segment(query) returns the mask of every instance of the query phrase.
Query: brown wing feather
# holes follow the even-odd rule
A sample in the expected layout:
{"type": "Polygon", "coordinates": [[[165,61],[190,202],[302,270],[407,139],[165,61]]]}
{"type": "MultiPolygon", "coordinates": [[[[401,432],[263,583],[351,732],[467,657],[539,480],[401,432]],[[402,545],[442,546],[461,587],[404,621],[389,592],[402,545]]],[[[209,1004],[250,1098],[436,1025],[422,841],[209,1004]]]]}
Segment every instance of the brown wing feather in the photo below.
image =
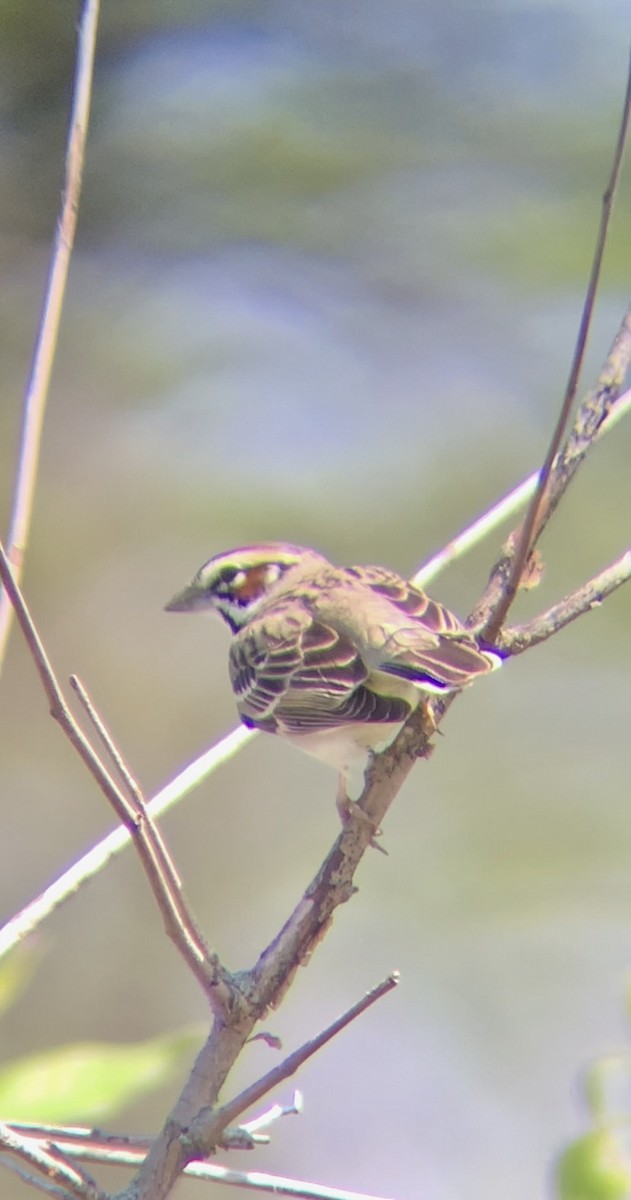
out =
{"type": "Polygon", "coordinates": [[[277,635],[271,623],[262,622],[249,626],[235,639],[230,650],[230,676],[241,716],[246,724],[274,732],[279,725],[292,732],[341,724],[345,721],[401,721],[409,712],[408,704],[393,697],[376,696],[364,685],[369,671],[354,644],[340,632],[321,622],[313,622],[289,635],[277,635]]]}
{"type": "Polygon", "coordinates": [[[393,572],[377,566],[348,568],[349,573],[376,594],[385,598],[401,612],[413,620],[396,630],[383,648],[379,669],[391,675],[405,679],[428,691],[441,692],[462,689],[477,675],[487,673],[497,665],[497,660],[483,652],[472,635],[451,611],[393,572]]]}
{"type": "Polygon", "coordinates": [[[465,628],[455,615],[438,602],[432,599],[422,590],[388,569],[377,566],[356,567],[348,568],[348,572],[377,594],[385,597],[403,613],[418,618],[427,629],[437,634],[461,633],[465,632],[465,628]]]}
{"type": "Polygon", "coordinates": [[[234,639],[230,653],[230,676],[241,718],[247,725],[273,732],[281,726],[285,732],[296,733],[336,726],[346,722],[402,722],[410,712],[410,705],[401,698],[377,695],[365,686],[369,671],[352,641],[326,623],[313,621],[304,628],[297,628],[289,635],[279,636],[267,621],[261,621],[249,626],[234,639]]]}

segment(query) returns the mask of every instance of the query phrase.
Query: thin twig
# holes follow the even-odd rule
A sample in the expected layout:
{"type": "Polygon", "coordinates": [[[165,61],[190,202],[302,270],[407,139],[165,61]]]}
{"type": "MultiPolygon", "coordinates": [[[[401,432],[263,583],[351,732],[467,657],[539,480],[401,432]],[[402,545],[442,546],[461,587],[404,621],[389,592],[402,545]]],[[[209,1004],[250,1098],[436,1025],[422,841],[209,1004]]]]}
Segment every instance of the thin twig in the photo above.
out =
{"type": "Polygon", "coordinates": [[[54,1182],[66,1189],[67,1193],[82,1200],[107,1200],[106,1196],[90,1177],[67,1161],[59,1149],[53,1145],[18,1135],[11,1127],[4,1123],[0,1123],[0,1149],[14,1155],[45,1176],[48,1181],[54,1182]]]}
{"type": "MultiPolygon", "coordinates": [[[[479,517],[465,528],[419,568],[410,581],[417,587],[425,587],[442,571],[465,554],[496,529],[502,522],[515,514],[533,495],[539,478],[539,472],[535,471],[479,517]]],[[[606,418],[599,427],[593,440],[598,441],[606,434],[610,432],[631,409],[631,388],[616,399],[606,418]]]]}
{"type": "Polygon", "coordinates": [[[602,200],[601,214],[593,259],[570,370],[561,409],[526,517],[516,538],[509,569],[498,601],[485,625],[484,634],[491,642],[496,638],[516,594],[529,554],[539,535],[538,523],[540,514],[545,505],[545,495],[553,465],[565,431],[574,401],[582,368],[587,340],[591,324],[604,252],[626,142],[631,106],[631,62],[630,58],[622,113],[609,181],[602,200]]]}
{"type": "Polygon", "coordinates": [[[156,847],[162,856],[164,873],[170,879],[170,887],[176,892],[181,892],[182,884],[160,832],[148,810],[146,801],[138,783],[133,776],[94,705],[85,687],[76,675],[71,675],[69,681],[71,686],[76,693],[86,713],[105,749],[116,768],[123,783],[127,789],[133,804],[133,814],[136,818],[144,820],[156,847]]]}
{"type": "Polygon", "coordinates": [[[259,1134],[260,1130],[267,1128],[281,1118],[288,1115],[300,1115],[303,1110],[303,1103],[301,1091],[296,1090],[291,1105],[286,1105],[274,1104],[265,1112],[258,1117],[252,1119],[239,1128],[245,1128],[251,1135],[255,1136],[259,1134]]]}
{"type": "MultiPolygon", "coordinates": [[[[205,1157],[206,1149],[220,1142],[223,1130],[247,1107],[252,1104],[304,1060],[305,1052],[313,1053],[350,1020],[396,984],[396,975],[389,978],[316,1039],[221,1109],[214,1109],[218,1095],[256,1020],[268,1004],[280,1001],[300,959],[299,949],[285,956],[288,943],[286,939],[271,971],[256,980],[255,972],[244,972],[240,975],[244,988],[252,989],[252,1019],[228,1026],[215,1022],[176,1103],[137,1174],[117,1200],[165,1200],[185,1166],[194,1158],[205,1157]]],[[[341,841],[356,864],[368,843],[364,838],[354,837],[358,831],[365,835],[367,822],[352,817],[325,863],[333,870],[340,867],[339,851],[341,841]]],[[[323,879],[320,894],[310,900],[305,897],[298,909],[310,908],[316,926],[321,924],[323,910],[330,904],[329,912],[342,901],[343,880],[338,889],[323,879]]],[[[307,931],[302,945],[310,939],[307,931]]]]}
{"type": "Polygon", "coordinates": [[[15,609],[17,619],[34,662],[50,705],[51,714],[57,721],[120,819],[128,828],[165,921],[167,931],[189,967],[203,987],[215,1012],[225,1015],[239,1005],[241,994],[230,973],[223,968],[216,955],[209,952],[179,893],[179,888],[170,873],[170,857],[161,854],[161,839],[154,840],[151,834],[152,824],[145,814],[120,791],[83,734],[66,705],[59,685],[19,588],[13,578],[4,550],[0,544],[0,575],[15,609]],[[184,923],[180,918],[181,911],[187,914],[184,923]]]}
{"type": "Polygon", "coordinates": [[[71,1200],[70,1194],[67,1190],[45,1180],[22,1167],[19,1162],[13,1161],[8,1154],[0,1152],[0,1166],[16,1175],[25,1184],[32,1189],[40,1191],[56,1200],[71,1200]]]}
{"type": "MultiPolygon", "coordinates": [[[[182,1174],[190,1178],[242,1188],[276,1196],[291,1197],[295,1200],[387,1200],[387,1198],[375,1196],[257,1172],[240,1171],[205,1162],[192,1162],[183,1169],[182,1174]]],[[[152,1141],[148,1138],[120,1137],[99,1134],[91,1130],[70,1130],[66,1137],[62,1128],[55,1142],[72,1160],[82,1160],[105,1166],[140,1166],[152,1141]]],[[[51,1194],[66,1200],[67,1193],[51,1189],[51,1194]]]]}
{"type": "Polygon", "coordinates": [[[87,690],[79,678],[74,674],[70,676],[69,681],[106,751],[117,770],[131,797],[138,803],[145,803],[139,786],[129,769],[93,704],[87,690]]]}
{"type": "MultiPolygon", "coordinates": [[[[22,574],[32,512],[43,423],[77,221],[91,99],[100,0],[84,0],[78,27],[77,57],[65,163],[65,176],[61,208],[57,224],[44,300],[24,402],[18,466],[7,546],[14,577],[19,583],[22,574]]],[[[0,668],[2,663],[10,630],[13,610],[6,593],[0,591],[0,668]]]]}
{"type": "Polygon", "coordinates": [[[122,757],[85,687],[74,674],[69,680],[88,717],[130,794],[130,801],[122,812],[115,806],[116,815],[122,818],[127,828],[133,830],[143,847],[142,860],[169,935],[177,946],[186,946],[185,959],[195,966],[196,974],[200,964],[205,964],[209,958],[209,951],[182,894],[182,883],[163,838],[150,813],[140,788],[122,757]]]}
{"type": "MultiPolygon", "coordinates": [[[[581,402],[571,429],[564,445],[556,456],[548,482],[543,505],[538,513],[536,536],[539,537],[588,452],[596,442],[598,433],[617,404],[631,359],[631,305],[626,312],[594,387],[581,402]]],[[[482,596],[476,605],[467,622],[488,640],[492,640],[489,631],[494,625],[513,560],[514,548],[520,536],[518,528],[508,538],[502,554],[494,566],[482,596]]]]}
{"type": "MultiPolygon", "coordinates": [[[[120,825],[87,852],[42,892],[24,907],[0,929],[0,961],[21,941],[35,930],[84,884],[99,874],[107,864],[132,842],[132,834],[125,826],[120,825]]],[[[190,764],[148,802],[147,811],[154,819],[168,810],[219,766],[226,762],[256,736],[256,732],[239,726],[214,746],[190,764]]]]}
{"type": "Polygon", "coordinates": [[[500,637],[499,644],[502,650],[510,656],[515,656],[548,639],[573,621],[601,604],[605,598],[631,579],[631,548],[625,554],[581,587],[567,596],[531,622],[505,630],[500,637]]]}
{"type": "MultiPolygon", "coordinates": [[[[151,1146],[153,1139],[147,1136],[118,1135],[83,1126],[72,1126],[44,1123],[9,1121],[5,1125],[19,1137],[32,1139],[36,1142],[52,1143],[65,1153],[72,1152],[74,1147],[88,1147],[97,1151],[104,1147],[132,1148],[134,1152],[145,1153],[151,1146]]],[[[295,1101],[289,1106],[276,1105],[250,1122],[226,1129],[219,1144],[221,1149],[239,1149],[250,1150],[257,1144],[270,1144],[270,1135],[258,1133],[260,1129],[265,1128],[283,1116],[300,1112],[300,1107],[295,1101]]]]}
{"type": "Polygon", "coordinates": [[[394,972],[369,992],[317,1036],[305,1043],[265,1075],[215,1112],[201,1112],[191,1126],[186,1136],[186,1142],[195,1148],[196,1154],[200,1152],[205,1156],[212,1151],[223,1130],[237,1120],[239,1116],[279,1084],[293,1075],[312,1056],[376,1002],[398,985],[399,979],[398,972],[394,972]]]}

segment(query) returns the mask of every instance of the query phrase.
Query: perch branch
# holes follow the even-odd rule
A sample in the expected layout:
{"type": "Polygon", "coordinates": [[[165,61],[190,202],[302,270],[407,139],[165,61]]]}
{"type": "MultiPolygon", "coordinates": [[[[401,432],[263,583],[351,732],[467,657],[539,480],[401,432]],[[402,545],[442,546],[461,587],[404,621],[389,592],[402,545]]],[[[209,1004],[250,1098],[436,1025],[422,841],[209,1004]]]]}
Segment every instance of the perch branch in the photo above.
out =
{"type": "MultiPolygon", "coordinates": [[[[100,873],[107,863],[130,844],[132,837],[125,825],[120,825],[88,851],[0,929],[0,960],[18,943],[32,932],[85,883],[100,873]]],[[[533,493],[539,475],[535,471],[531,476],[465,529],[419,569],[411,581],[424,588],[442,570],[477,544],[520,507],[533,493]]],[[[257,731],[238,726],[184,769],[147,803],[147,811],[154,819],[165,813],[218,768],[228,761],[258,735],[257,731]]],[[[627,390],[612,406],[606,419],[598,426],[594,440],[598,440],[613,429],[631,409],[631,390],[627,390]]]]}

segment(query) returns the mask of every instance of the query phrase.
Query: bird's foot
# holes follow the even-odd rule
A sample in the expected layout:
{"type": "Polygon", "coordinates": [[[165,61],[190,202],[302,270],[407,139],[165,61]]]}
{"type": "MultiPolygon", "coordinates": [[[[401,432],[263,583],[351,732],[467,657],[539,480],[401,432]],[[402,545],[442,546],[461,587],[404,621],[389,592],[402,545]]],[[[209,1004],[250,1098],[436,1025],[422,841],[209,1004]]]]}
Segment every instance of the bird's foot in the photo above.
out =
{"type": "Polygon", "coordinates": [[[346,826],[351,818],[356,817],[364,824],[369,826],[371,830],[370,846],[387,856],[388,852],[376,839],[382,836],[382,830],[375,826],[368,814],[364,812],[356,801],[350,799],[346,790],[344,777],[340,776],[336,798],[336,804],[342,825],[346,826]]]}
{"type": "Polygon", "coordinates": [[[420,705],[421,711],[423,732],[428,739],[441,732],[436,722],[432,704],[432,700],[422,700],[420,705]]]}

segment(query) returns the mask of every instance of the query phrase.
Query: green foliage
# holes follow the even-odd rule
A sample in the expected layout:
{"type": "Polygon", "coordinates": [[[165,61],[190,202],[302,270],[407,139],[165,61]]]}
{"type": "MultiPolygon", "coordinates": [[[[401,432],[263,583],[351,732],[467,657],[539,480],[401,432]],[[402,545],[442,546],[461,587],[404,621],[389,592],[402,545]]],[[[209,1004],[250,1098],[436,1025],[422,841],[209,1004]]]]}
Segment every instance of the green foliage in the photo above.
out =
{"type": "Polygon", "coordinates": [[[200,1031],[196,1028],[168,1034],[143,1042],[125,1044],[87,1043],[70,1044],[37,1054],[16,1059],[0,1069],[0,1111],[6,1120],[62,1123],[72,1121],[93,1122],[108,1118],[127,1105],[169,1081],[178,1071],[182,1063],[199,1045],[200,1031]]]}
{"type": "Polygon", "coordinates": [[[0,1017],[4,1014],[16,1001],[28,987],[42,957],[42,943],[32,938],[17,945],[0,963],[0,1017]]]}
{"type": "Polygon", "coordinates": [[[570,1145],[560,1159],[557,1171],[557,1194],[560,1200],[627,1200],[631,1195],[631,1141],[629,1129],[611,1127],[591,1131],[570,1145]]]}
{"type": "Polygon", "coordinates": [[[564,1152],[559,1162],[557,1176],[557,1193],[560,1200],[629,1200],[631,1194],[631,1056],[622,1053],[603,1056],[591,1065],[585,1076],[585,1096],[595,1128],[572,1143],[564,1152]]]}

